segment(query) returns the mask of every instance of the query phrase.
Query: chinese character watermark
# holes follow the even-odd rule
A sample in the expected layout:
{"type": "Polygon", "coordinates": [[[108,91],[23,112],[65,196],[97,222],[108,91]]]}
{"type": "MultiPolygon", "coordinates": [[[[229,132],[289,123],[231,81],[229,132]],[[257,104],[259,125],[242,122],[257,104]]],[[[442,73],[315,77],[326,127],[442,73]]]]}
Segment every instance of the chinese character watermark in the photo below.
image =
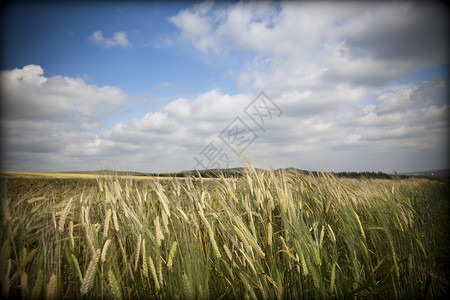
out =
{"type": "Polygon", "coordinates": [[[258,137],[242,119],[237,117],[220,133],[219,137],[235,154],[239,156],[254,140],[258,138],[258,137]]]}
{"type": "Polygon", "coordinates": [[[266,124],[265,119],[272,120],[273,116],[280,117],[283,113],[281,109],[263,92],[261,92],[246,108],[244,111],[253,121],[256,124],[264,131],[267,130],[264,128],[266,124]]]}
{"type": "Polygon", "coordinates": [[[200,159],[196,157],[193,158],[197,161],[197,166],[199,166],[205,169],[215,168],[220,169],[222,165],[219,163],[224,163],[226,168],[230,167],[229,166],[230,162],[234,162],[229,160],[227,153],[223,153],[221,149],[214,146],[213,142],[210,142],[199,154],[199,155],[204,157],[205,160],[206,158],[206,166],[204,163],[203,159],[200,159]]]}
{"type": "MultiPolygon", "coordinates": [[[[239,157],[259,136],[239,116],[238,116],[229,123],[229,124],[219,135],[220,139],[239,157]]],[[[283,112],[263,91],[244,109],[244,113],[249,117],[252,122],[258,126],[261,130],[266,131],[265,127],[273,118],[282,116],[283,112]]],[[[202,158],[194,157],[194,158],[197,163],[196,166],[205,169],[217,168],[218,169],[229,168],[230,163],[234,162],[234,160],[230,160],[227,153],[220,148],[216,147],[212,141],[198,154],[202,158]]]]}

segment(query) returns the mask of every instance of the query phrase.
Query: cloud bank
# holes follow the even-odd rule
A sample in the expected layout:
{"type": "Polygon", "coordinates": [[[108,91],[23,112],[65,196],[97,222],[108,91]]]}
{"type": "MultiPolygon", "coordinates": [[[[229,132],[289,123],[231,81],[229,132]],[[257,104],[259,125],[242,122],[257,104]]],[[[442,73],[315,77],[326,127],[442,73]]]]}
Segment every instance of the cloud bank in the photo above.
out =
{"type": "Polygon", "coordinates": [[[442,40],[448,32],[448,22],[444,7],[414,3],[370,3],[357,5],[353,2],[339,3],[326,2],[318,3],[309,2],[297,3],[288,1],[279,3],[268,3],[242,2],[215,7],[211,5],[198,5],[182,11],[169,19],[180,29],[179,39],[206,54],[219,55],[229,54],[233,51],[241,51],[253,54],[254,58],[238,73],[237,83],[243,86],[251,86],[256,90],[264,89],[270,92],[281,92],[287,89],[329,88],[338,83],[344,83],[367,87],[376,87],[409,74],[427,65],[435,65],[447,60],[449,48],[442,40]]]}
{"type": "MultiPolygon", "coordinates": [[[[236,162],[230,166],[239,165],[239,160],[218,138],[219,133],[238,115],[250,125],[252,121],[242,112],[256,95],[250,94],[227,95],[217,90],[206,92],[193,99],[180,98],[149,112],[143,117],[116,124],[112,129],[99,131],[101,121],[114,113],[132,100],[117,87],[88,85],[81,79],[57,76],[48,78],[44,76],[42,67],[31,65],[23,68],[2,72],[1,77],[5,113],[1,124],[6,134],[3,141],[6,152],[2,162],[11,169],[28,169],[32,165],[37,170],[60,170],[62,165],[66,169],[95,168],[102,164],[142,171],[165,171],[189,169],[195,165],[194,157],[212,140],[236,162]]],[[[425,167],[444,160],[446,148],[444,144],[448,131],[448,106],[439,93],[448,89],[447,82],[439,79],[401,86],[378,95],[372,104],[358,103],[359,94],[354,94],[350,101],[346,92],[332,95],[324,91],[319,99],[329,99],[329,106],[316,105],[317,100],[307,93],[286,93],[272,99],[284,112],[283,116],[270,123],[265,133],[253,124],[250,128],[259,136],[246,152],[262,166],[267,163],[316,169],[320,168],[357,170],[362,169],[390,171],[379,166],[408,166],[425,167]],[[346,161],[344,167],[339,161],[346,161]]]]}

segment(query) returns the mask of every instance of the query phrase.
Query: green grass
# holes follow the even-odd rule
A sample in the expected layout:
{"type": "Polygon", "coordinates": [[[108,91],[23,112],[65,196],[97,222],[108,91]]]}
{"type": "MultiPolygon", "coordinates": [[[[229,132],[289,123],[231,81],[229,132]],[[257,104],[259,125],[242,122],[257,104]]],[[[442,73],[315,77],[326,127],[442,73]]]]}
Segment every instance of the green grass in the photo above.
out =
{"type": "Polygon", "coordinates": [[[140,180],[112,175],[95,180],[71,178],[64,179],[7,177],[3,179],[0,273],[3,298],[133,298],[208,299],[261,298],[265,299],[370,297],[375,298],[430,298],[443,296],[447,289],[448,264],[439,263],[448,260],[448,184],[424,179],[339,179],[325,173],[307,175],[293,172],[274,171],[266,172],[255,170],[250,164],[241,179],[220,178],[211,180],[180,178],[165,180],[140,180]]]}

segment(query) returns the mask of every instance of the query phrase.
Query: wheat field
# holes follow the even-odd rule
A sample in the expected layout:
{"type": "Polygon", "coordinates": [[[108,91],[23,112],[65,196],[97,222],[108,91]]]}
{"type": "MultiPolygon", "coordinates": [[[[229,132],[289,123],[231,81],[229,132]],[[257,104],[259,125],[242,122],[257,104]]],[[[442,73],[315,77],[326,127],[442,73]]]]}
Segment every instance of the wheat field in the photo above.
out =
{"type": "Polygon", "coordinates": [[[342,179],[328,173],[308,174],[271,170],[267,171],[255,170],[250,163],[240,178],[207,180],[200,178],[180,178],[139,180],[112,174],[94,179],[68,178],[55,179],[45,178],[15,179],[11,177],[2,179],[0,278],[2,298],[49,299],[113,298],[118,299],[227,299],[368,298],[390,299],[439,297],[444,295],[448,286],[446,265],[441,262],[447,258],[445,241],[448,201],[448,184],[419,178],[385,180],[379,179],[342,179]]]}

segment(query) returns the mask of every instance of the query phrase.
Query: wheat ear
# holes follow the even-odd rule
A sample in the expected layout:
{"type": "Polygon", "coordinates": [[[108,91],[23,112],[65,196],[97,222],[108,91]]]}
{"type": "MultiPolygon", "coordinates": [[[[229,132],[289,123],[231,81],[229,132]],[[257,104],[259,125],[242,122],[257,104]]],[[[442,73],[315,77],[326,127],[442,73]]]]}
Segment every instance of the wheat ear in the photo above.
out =
{"type": "Polygon", "coordinates": [[[46,299],[56,299],[58,298],[57,283],[57,279],[56,274],[52,274],[50,278],[49,282],[47,285],[46,299]]]}
{"type": "Polygon", "coordinates": [[[177,248],[177,243],[178,242],[174,241],[171,246],[169,254],[169,256],[167,264],[168,269],[171,270],[173,262],[173,258],[175,255],[177,248]]]}
{"type": "Polygon", "coordinates": [[[80,289],[81,294],[84,295],[87,293],[92,286],[94,281],[96,271],[97,263],[99,259],[100,255],[100,249],[98,249],[95,253],[89,264],[80,289]]]}
{"type": "Polygon", "coordinates": [[[73,221],[70,221],[69,224],[69,237],[71,249],[74,249],[74,244],[73,227],[73,221]]]}
{"type": "Polygon", "coordinates": [[[140,254],[140,250],[142,241],[142,236],[143,235],[139,234],[138,241],[136,248],[137,253],[136,251],[135,261],[135,265],[134,272],[136,272],[137,271],[140,254]]]}
{"type": "Polygon", "coordinates": [[[160,219],[158,215],[154,221],[155,228],[156,234],[156,240],[159,248],[161,245],[161,241],[164,240],[164,236],[161,229],[160,224],[160,219]]]}
{"type": "Polygon", "coordinates": [[[156,271],[156,269],[153,261],[151,257],[152,256],[148,256],[148,263],[150,267],[150,270],[152,274],[152,276],[154,280],[157,291],[158,290],[160,289],[160,284],[159,286],[158,277],[156,271]]]}
{"type": "Polygon", "coordinates": [[[108,231],[109,227],[109,224],[111,217],[112,212],[111,208],[109,208],[106,214],[106,215],[103,228],[103,238],[106,238],[107,236],[108,231]]]}
{"type": "Polygon", "coordinates": [[[41,269],[39,269],[36,280],[35,281],[33,289],[31,294],[30,299],[39,299],[41,294],[44,281],[43,274],[43,270],[41,269]]]}
{"type": "Polygon", "coordinates": [[[26,272],[23,272],[21,275],[21,282],[20,287],[21,285],[22,298],[27,299],[28,297],[28,276],[26,272]]]}
{"type": "Polygon", "coordinates": [[[108,250],[108,248],[112,240],[110,239],[108,239],[105,243],[103,249],[102,248],[101,259],[102,263],[104,263],[106,259],[106,255],[108,250]]]}
{"type": "Polygon", "coordinates": [[[148,275],[148,267],[146,257],[146,251],[145,240],[146,242],[145,238],[142,242],[142,250],[143,270],[144,277],[147,277],[148,275]]]}
{"type": "Polygon", "coordinates": [[[184,295],[186,299],[195,299],[195,295],[194,290],[192,286],[186,273],[183,273],[182,277],[183,283],[183,289],[184,295]]]}
{"type": "Polygon", "coordinates": [[[108,271],[108,280],[110,284],[112,293],[115,299],[122,299],[121,289],[119,283],[116,278],[114,274],[110,268],[108,271]]]}
{"type": "Polygon", "coordinates": [[[72,203],[73,198],[71,198],[65,208],[60,219],[59,227],[59,231],[62,232],[63,232],[66,218],[67,218],[68,213],[70,209],[71,201],[72,203]]]}

